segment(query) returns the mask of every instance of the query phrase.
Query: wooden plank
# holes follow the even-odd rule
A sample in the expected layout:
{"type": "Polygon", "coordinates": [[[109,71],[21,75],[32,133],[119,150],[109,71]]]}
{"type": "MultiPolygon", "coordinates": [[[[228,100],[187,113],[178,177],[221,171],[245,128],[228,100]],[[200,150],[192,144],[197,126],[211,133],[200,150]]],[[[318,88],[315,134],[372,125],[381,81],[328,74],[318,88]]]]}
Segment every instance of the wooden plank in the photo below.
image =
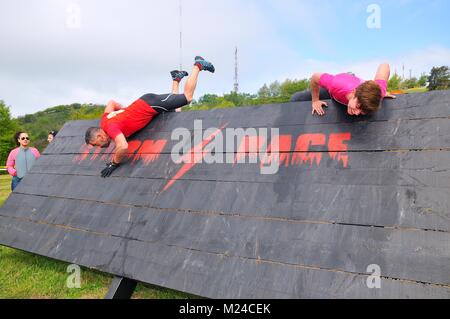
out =
{"type": "Polygon", "coordinates": [[[274,262],[353,273],[364,273],[369,265],[375,264],[380,266],[384,277],[450,286],[450,233],[379,228],[306,222],[302,223],[290,221],[237,216],[226,216],[218,214],[199,214],[169,210],[146,209],[133,207],[119,207],[112,205],[27,196],[19,196],[24,204],[15,206],[11,204],[5,207],[6,211],[12,212],[15,217],[48,224],[62,225],[72,228],[151,243],[155,243],[192,250],[249,259],[261,259],[274,262]]]}
{"type": "Polygon", "coordinates": [[[89,176],[70,176],[70,180],[63,175],[45,175],[31,174],[22,181],[17,189],[18,193],[104,202],[108,203],[171,209],[189,210],[201,212],[220,212],[224,214],[231,214],[319,221],[338,223],[395,227],[406,227],[424,229],[449,231],[449,214],[448,189],[426,187],[358,185],[314,184],[304,184],[300,182],[291,185],[284,183],[259,183],[180,180],[173,184],[169,191],[162,192],[169,181],[133,178],[111,178],[106,180],[99,177],[89,176]]]}
{"type": "Polygon", "coordinates": [[[88,267],[92,269],[105,270],[101,265],[107,265],[111,262],[112,258],[119,247],[122,239],[109,236],[103,236],[88,232],[80,231],[66,227],[56,227],[52,225],[44,223],[37,223],[10,217],[0,216],[0,241],[3,245],[62,261],[88,267]]]}
{"type": "MultiPolygon", "coordinates": [[[[218,125],[215,123],[232,121],[237,127],[272,127],[274,123],[278,126],[295,125],[348,123],[404,120],[438,118],[448,118],[450,114],[450,94],[445,91],[397,96],[397,100],[384,100],[382,109],[372,117],[353,117],[348,115],[345,108],[334,102],[328,100],[329,106],[325,117],[312,117],[309,111],[311,107],[310,102],[277,104],[239,108],[223,109],[218,109],[203,111],[163,114],[153,121],[145,130],[150,131],[160,131],[171,132],[174,128],[183,127],[197,119],[203,120],[205,125],[218,125]]],[[[59,136],[81,136],[88,127],[99,125],[99,120],[94,121],[80,121],[67,123],[59,136]]]]}
{"type": "MultiPolygon", "coordinates": [[[[267,175],[261,174],[260,164],[215,164],[199,163],[180,177],[180,180],[198,180],[232,182],[284,183],[292,185],[300,183],[305,184],[368,185],[374,185],[434,187],[450,188],[450,151],[427,151],[425,152],[354,152],[346,154],[348,158],[348,167],[344,168],[340,162],[332,159],[328,153],[323,153],[320,165],[308,163],[296,163],[294,159],[301,153],[283,154],[287,159],[281,163],[280,170],[274,175],[267,175]]],[[[44,155],[46,159],[37,162],[33,168],[32,174],[55,174],[68,175],[99,176],[101,171],[105,166],[107,159],[89,157],[83,161],[74,163],[74,155],[44,155]]],[[[139,156],[134,156],[119,169],[114,172],[114,177],[152,179],[169,179],[175,176],[182,168],[184,164],[175,164],[169,154],[163,154],[153,162],[147,162],[142,159],[135,160],[139,156]]]]}
{"type": "MultiPolygon", "coordinates": [[[[402,120],[390,122],[364,122],[348,124],[325,124],[288,126],[280,127],[280,135],[288,135],[292,137],[293,143],[292,152],[298,138],[305,134],[322,134],[325,139],[324,143],[314,148],[315,151],[329,151],[329,137],[333,134],[349,134],[352,138],[342,146],[337,144],[332,150],[339,151],[349,150],[354,151],[375,151],[441,149],[450,149],[450,130],[449,119],[439,119],[411,120],[402,120]]],[[[80,136],[73,137],[61,137],[53,143],[45,150],[44,154],[79,154],[83,145],[85,145],[84,137],[80,136]]],[[[145,130],[136,136],[136,140],[144,141],[149,140],[163,140],[167,142],[162,153],[170,154],[174,146],[179,144],[179,140],[173,141],[171,137],[172,132],[153,132],[145,130]]],[[[226,140],[224,144],[235,143],[233,153],[238,150],[237,142],[226,140]]],[[[226,123],[217,121],[215,127],[220,127],[226,123]]],[[[192,133],[191,142],[184,141],[194,146],[192,133]]],[[[186,122],[186,126],[195,124],[186,122]]],[[[228,126],[228,128],[240,128],[238,127],[228,126]]],[[[210,127],[204,127],[205,131],[210,127]]]]}
{"type": "Polygon", "coordinates": [[[65,229],[63,233],[56,227],[24,221],[19,222],[0,216],[0,241],[17,248],[69,262],[75,262],[79,265],[97,269],[120,276],[211,298],[377,298],[450,298],[450,289],[446,287],[394,280],[381,278],[381,289],[369,289],[366,283],[368,275],[345,273],[319,269],[313,269],[286,264],[274,263],[266,261],[224,256],[172,247],[133,240],[116,239],[112,244],[110,236],[106,242],[101,235],[65,229]],[[46,245],[36,244],[37,234],[46,234],[46,245]],[[14,236],[16,243],[9,243],[14,236]]]}

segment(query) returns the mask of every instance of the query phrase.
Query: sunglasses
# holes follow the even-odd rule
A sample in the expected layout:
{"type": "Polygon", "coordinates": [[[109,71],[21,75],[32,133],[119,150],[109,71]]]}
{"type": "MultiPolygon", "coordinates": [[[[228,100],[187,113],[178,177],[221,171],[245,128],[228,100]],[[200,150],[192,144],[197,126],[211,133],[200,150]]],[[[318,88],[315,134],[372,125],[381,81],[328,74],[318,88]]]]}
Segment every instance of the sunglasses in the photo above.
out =
{"type": "Polygon", "coordinates": [[[27,140],[29,141],[31,139],[28,137],[22,137],[21,139],[22,141],[27,140]]]}

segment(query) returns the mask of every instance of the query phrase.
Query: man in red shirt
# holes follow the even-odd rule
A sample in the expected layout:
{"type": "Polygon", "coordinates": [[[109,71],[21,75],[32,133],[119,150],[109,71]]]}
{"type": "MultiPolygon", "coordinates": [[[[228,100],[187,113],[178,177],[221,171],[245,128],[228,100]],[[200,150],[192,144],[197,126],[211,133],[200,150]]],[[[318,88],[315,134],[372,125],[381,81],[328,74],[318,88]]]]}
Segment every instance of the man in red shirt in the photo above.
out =
{"type": "Polygon", "coordinates": [[[116,146],[112,162],[108,164],[101,174],[104,178],[109,177],[119,166],[128,151],[128,147],[127,138],[141,130],[151,122],[155,116],[161,113],[174,111],[190,103],[193,99],[200,71],[208,71],[214,74],[215,70],[214,65],[197,55],[191,75],[189,77],[185,86],[184,94],[178,94],[179,88],[179,83],[181,79],[188,75],[185,71],[171,71],[173,82],[172,93],[160,95],[154,94],[146,94],[126,108],[114,101],[108,103],[101,121],[101,127],[92,127],[87,130],[85,137],[86,144],[103,148],[108,148],[113,139],[116,146]]]}

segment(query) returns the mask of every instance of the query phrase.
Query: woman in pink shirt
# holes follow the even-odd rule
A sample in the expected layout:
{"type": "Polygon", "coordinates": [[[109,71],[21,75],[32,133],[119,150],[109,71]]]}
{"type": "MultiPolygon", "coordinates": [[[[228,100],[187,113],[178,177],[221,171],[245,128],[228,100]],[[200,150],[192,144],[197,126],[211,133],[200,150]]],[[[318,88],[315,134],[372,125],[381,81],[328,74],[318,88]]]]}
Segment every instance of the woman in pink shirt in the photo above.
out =
{"type": "Polygon", "coordinates": [[[390,75],[390,68],[389,64],[385,63],[380,65],[373,81],[365,81],[349,73],[345,73],[334,75],[326,73],[315,73],[311,79],[311,91],[299,92],[292,97],[292,102],[305,101],[312,101],[312,115],[316,113],[321,116],[325,115],[324,107],[328,106],[326,102],[320,99],[333,99],[341,104],[347,106],[347,111],[349,115],[359,116],[360,115],[370,115],[375,113],[380,107],[382,99],[387,97],[392,98],[396,97],[392,95],[388,95],[387,90],[387,85],[390,75]]]}
{"type": "Polygon", "coordinates": [[[29,147],[30,139],[28,134],[23,132],[18,132],[15,136],[17,143],[19,147],[11,151],[8,157],[7,162],[7,168],[9,173],[13,178],[11,188],[13,192],[23,178],[28,172],[34,164],[36,159],[40,157],[39,151],[35,148],[29,147]]]}

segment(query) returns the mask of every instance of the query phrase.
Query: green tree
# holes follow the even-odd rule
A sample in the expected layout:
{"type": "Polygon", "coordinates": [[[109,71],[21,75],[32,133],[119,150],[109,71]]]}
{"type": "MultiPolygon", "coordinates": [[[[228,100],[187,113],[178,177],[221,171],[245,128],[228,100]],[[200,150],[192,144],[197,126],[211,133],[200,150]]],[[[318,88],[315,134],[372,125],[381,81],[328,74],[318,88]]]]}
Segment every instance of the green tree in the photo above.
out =
{"type": "Polygon", "coordinates": [[[409,79],[405,79],[401,84],[401,88],[408,89],[414,88],[418,87],[418,79],[414,77],[413,77],[409,79]]]}
{"type": "Polygon", "coordinates": [[[428,80],[429,84],[428,88],[430,89],[428,90],[445,90],[450,88],[450,71],[448,66],[442,66],[440,67],[435,67],[431,70],[430,75],[428,80]]]}
{"type": "Polygon", "coordinates": [[[306,79],[300,80],[294,80],[286,79],[281,85],[281,93],[280,95],[285,99],[289,100],[294,93],[308,89],[309,89],[310,85],[310,81],[306,79]]]}
{"type": "Polygon", "coordinates": [[[62,105],[54,107],[32,114],[18,117],[17,121],[21,129],[29,133],[32,139],[32,145],[42,152],[46,148],[48,144],[47,140],[48,132],[52,130],[56,130],[59,131],[66,122],[72,120],[83,120],[96,119],[100,118],[103,113],[105,106],[101,105],[75,103],[70,105],[62,105]]]}
{"type": "Polygon", "coordinates": [[[10,107],[6,106],[4,102],[0,100],[0,165],[5,165],[8,156],[10,151],[15,147],[14,134],[18,130],[18,126],[17,122],[11,116],[10,107]]]}
{"type": "Polygon", "coordinates": [[[425,87],[427,84],[429,76],[424,74],[419,78],[417,83],[419,87],[425,87]]]}
{"type": "Polygon", "coordinates": [[[200,104],[213,105],[217,103],[220,103],[219,98],[219,96],[214,94],[206,94],[199,98],[199,99],[197,103],[195,104],[200,104]]]}
{"type": "Polygon", "coordinates": [[[231,92],[228,94],[224,94],[223,99],[232,103],[233,103],[234,106],[243,106],[249,103],[247,102],[257,96],[246,93],[241,93],[231,92]]]}
{"type": "Polygon", "coordinates": [[[258,94],[258,98],[266,98],[270,97],[271,93],[271,92],[267,84],[265,84],[259,89],[258,94]]]}
{"type": "Polygon", "coordinates": [[[222,99],[222,100],[218,102],[218,103],[214,105],[214,108],[230,108],[236,106],[233,102],[225,100],[226,99],[222,99]]]}
{"type": "Polygon", "coordinates": [[[100,119],[104,112],[104,106],[88,104],[82,104],[84,105],[75,104],[77,105],[73,105],[69,106],[70,110],[69,117],[70,120],[87,120],[100,119]]]}
{"type": "Polygon", "coordinates": [[[388,82],[388,89],[389,91],[393,90],[397,90],[400,89],[402,81],[402,79],[398,74],[394,74],[390,79],[388,82]]]}
{"type": "Polygon", "coordinates": [[[270,95],[268,96],[273,97],[277,97],[281,95],[281,85],[278,81],[274,81],[276,82],[271,83],[269,87],[270,95]]]}

